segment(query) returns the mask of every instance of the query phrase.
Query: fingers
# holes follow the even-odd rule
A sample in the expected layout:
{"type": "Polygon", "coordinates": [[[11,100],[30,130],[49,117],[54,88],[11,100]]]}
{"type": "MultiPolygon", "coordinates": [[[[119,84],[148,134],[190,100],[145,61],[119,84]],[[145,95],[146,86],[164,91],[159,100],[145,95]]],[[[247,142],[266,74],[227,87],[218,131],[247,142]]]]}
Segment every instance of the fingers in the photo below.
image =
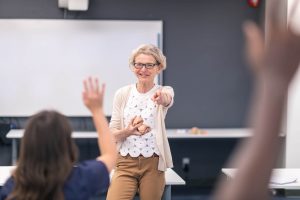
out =
{"type": "MultiPolygon", "coordinates": [[[[104,98],[104,96],[106,88],[106,84],[103,83],[101,88],[101,92],[104,98]]],[[[98,79],[97,81],[97,86],[98,84],[98,79]]]]}
{"type": "Polygon", "coordinates": [[[100,87],[98,78],[89,77],[84,80],[83,81],[83,89],[82,96],[84,104],[89,108],[92,112],[97,110],[102,109],[103,105],[103,98],[105,90],[105,84],[102,84],[101,86],[101,90],[98,88],[100,87]]]}
{"type": "Polygon", "coordinates": [[[246,41],[246,44],[245,48],[246,52],[246,56],[253,70],[255,71],[262,65],[263,61],[264,51],[265,47],[263,35],[262,31],[259,28],[255,23],[248,21],[243,24],[243,29],[246,41]]]}
{"type": "Polygon", "coordinates": [[[291,2],[293,3],[291,6],[291,8],[289,14],[289,21],[291,21],[295,18],[297,7],[298,9],[299,0],[295,0],[291,2]]]}
{"type": "Polygon", "coordinates": [[[134,126],[136,126],[138,124],[143,123],[143,120],[141,116],[135,116],[134,120],[132,124],[134,126]]]}
{"type": "Polygon", "coordinates": [[[246,36],[246,38],[252,40],[249,42],[252,42],[254,40],[255,36],[260,35],[261,35],[260,30],[257,25],[253,22],[249,21],[246,21],[243,25],[243,29],[244,33],[246,36]]]}
{"type": "Polygon", "coordinates": [[[278,22],[280,21],[279,18],[279,0],[270,0],[272,1],[268,1],[269,5],[269,17],[270,27],[275,29],[276,31],[279,27],[279,26],[278,22]]]}
{"type": "Polygon", "coordinates": [[[99,90],[99,82],[97,78],[88,77],[87,84],[87,90],[90,92],[95,92],[99,90]]]}
{"type": "Polygon", "coordinates": [[[143,124],[144,121],[141,116],[137,116],[133,117],[130,121],[129,127],[130,126],[131,126],[132,134],[135,135],[139,135],[139,136],[149,132],[151,129],[150,127],[145,124],[143,124]]]}
{"type": "Polygon", "coordinates": [[[161,94],[161,90],[157,90],[154,95],[153,94],[152,100],[155,101],[159,98],[160,98],[161,94]]]}
{"type": "Polygon", "coordinates": [[[134,135],[139,136],[144,135],[138,131],[134,131],[133,134],[134,135]]]}
{"type": "Polygon", "coordinates": [[[136,135],[135,131],[136,133],[138,129],[143,123],[143,119],[139,116],[136,116],[131,119],[129,124],[128,127],[131,131],[132,133],[136,135]]]}
{"type": "MultiPolygon", "coordinates": [[[[268,28],[271,33],[285,32],[287,30],[286,27],[285,14],[286,16],[286,6],[284,5],[285,1],[279,0],[269,0],[271,1],[266,1],[267,6],[266,7],[268,8],[266,12],[266,18],[268,19],[268,23],[269,27],[268,28]]],[[[299,0],[295,0],[297,1],[299,0]]]]}
{"type": "Polygon", "coordinates": [[[297,16],[297,9],[299,5],[299,0],[294,0],[293,2],[292,0],[292,5],[291,5],[289,10],[291,10],[287,13],[289,14],[288,19],[288,24],[287,22],[288,26],[287,27],[288,31],[293,32],[292,30],[295,28],[295,23],[297,23],[297,19],[298,20],[296,16],[297,16]]]}
{"type": "Polygon", "coordinates": [[[130,124],[133,125],[134,121],[137,116],[133,117],[130,121],[130,124]]]}
{"type": "Polygon", "coordinates": [[[134,124],[133,126],[136,130],[137,129],[143,124],[143,121],[139,121],[139,122],[134,124]]]}
{"type": "Polygon", "coordinates": [[[162,92],[162,90],[160,89],[153,95],[152,99],[156,104],[165,106],[169,105],[170,102],[172,97],[167,93],[166,92],[162,92]]]}
{"type": "Polygon", "coordinates": [[[160,91],[162,90],[158,90],[156,93],[156,97],[160,97],[162,92],[160,91]]]}
{"type": "Polygon", "coordinates": [[[94,83],[94,90],[95,92],[99,92],[99,82],[98,78],[95,78],[94,83]]]}
{"type": "Polygon", "coordinates": [[[138,128],[138,131],[143,134],[149,133],[148,132],[152,129],[150,127],[144,124],[142,125],[138,128]]]}
{"type": "Polygon", "coordinates": [[[152,101],[153,101],[158,104],[161,104],[162,102],[162,94],[161,90],[157,90],[159,91],[156,91],[152,98],[151,97],[152,101]]]}
{"type": "Polygon", "coordinates": [[[88,85],[89,89],[88,87],[89,91],[95,91],[94,81],[95,82],[97,82],[93,80],[92,77],[89,77],[88,80],[88,85]]]}
{"type": "Polygon", "coordinates": [[[101,87],[101,91],[99,87],[99,82],[98,78],[94,78],[90,76],[91,77],[86,78],[83,82],[84,88],[84,92],[90,93],[91,92],[100,93],[104,93],[105,91],[105,84],[102,84],[101,87]]]}
{"type": "Polygon", "coordinates": [[[88,90],[87,80],[85,80],[87,79],[83,80],[84,91],[82,92],[86,93],[88,90]]]}

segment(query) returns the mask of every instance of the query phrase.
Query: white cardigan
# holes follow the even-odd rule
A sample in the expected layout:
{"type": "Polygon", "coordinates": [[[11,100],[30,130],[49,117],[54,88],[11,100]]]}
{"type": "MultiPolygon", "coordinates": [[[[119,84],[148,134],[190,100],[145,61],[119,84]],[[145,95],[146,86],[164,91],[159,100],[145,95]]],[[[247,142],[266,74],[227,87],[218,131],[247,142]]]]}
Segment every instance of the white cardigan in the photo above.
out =
{"type": "MultiPolygon", "coordinates": [[[[171,103],[166,107],[159,104],[157,114],[157,122],[156,120],[157,127],[156,142],[160,153],[159,157],[158,170],[164,171],[168,168],[172,168],[173,164],[172,157],[168,140],[166,132],[165,123],[164,119],[167,113],[168,108],[172,107],[174,100],[174,92],[172,87],[168,86],[163,86],[162,91],[169,93],[172,97],[171,103]]],[[[110,127],[111,131],[121,130],[125,128],[123,120],[124,109],[130,94],[131,89],[136,85],[127,85],[117,90],[114,97],[112,114],[110,122],[110,127]]],[[[121,142],[117,142],[117,149],[119,150],[123,141],[119,141],[121,142]]]]}

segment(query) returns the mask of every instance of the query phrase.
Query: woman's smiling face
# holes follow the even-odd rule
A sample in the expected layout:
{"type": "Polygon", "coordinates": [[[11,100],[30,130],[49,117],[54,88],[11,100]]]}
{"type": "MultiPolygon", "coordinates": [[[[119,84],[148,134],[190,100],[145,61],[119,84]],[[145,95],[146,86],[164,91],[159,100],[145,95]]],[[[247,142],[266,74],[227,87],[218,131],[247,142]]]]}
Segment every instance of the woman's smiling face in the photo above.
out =
{"type": "Polygon", "coordinates": [[[155,59],[152,55],[142,54],[138,54],[140,55],[137,55],[134,61],[134,66],[131,68],[138,79],[139,83],[140,82],[154,83],[155,76],[160,73],[160,67],[155,59]]]}

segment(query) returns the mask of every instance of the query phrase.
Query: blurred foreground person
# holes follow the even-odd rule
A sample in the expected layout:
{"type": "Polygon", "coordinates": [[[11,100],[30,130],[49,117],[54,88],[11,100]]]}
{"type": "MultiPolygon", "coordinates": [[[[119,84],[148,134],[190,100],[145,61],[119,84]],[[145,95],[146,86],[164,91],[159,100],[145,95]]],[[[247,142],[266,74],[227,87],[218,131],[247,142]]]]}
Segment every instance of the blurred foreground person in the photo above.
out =
{"type": "Polygon", "coordinates": [[[283,113],[286,101],[289,85],[299,66],[300,54],[300,37],[294,33],[294,31],[280,24],[277,12],[279,8],[279,0],[272,0],[270,12],[270,29],[268,34],[269,40],[265,43],[263,34],[257,25],[251,22],[244,23],[244,31],[246,39],[246,48],[248,59],[253,71],[255,77],[254,82],[255,83],[253,105],[250,116],[250,125],[253,129],[253,136],[241,144],[230,161],[230,165],[239,168],[233,180],[221,180],[213,199],[222,200],[264,200],[272,198],[268,189],[270,177],[278,156],[280,148],[279,137],[283,113]]]}

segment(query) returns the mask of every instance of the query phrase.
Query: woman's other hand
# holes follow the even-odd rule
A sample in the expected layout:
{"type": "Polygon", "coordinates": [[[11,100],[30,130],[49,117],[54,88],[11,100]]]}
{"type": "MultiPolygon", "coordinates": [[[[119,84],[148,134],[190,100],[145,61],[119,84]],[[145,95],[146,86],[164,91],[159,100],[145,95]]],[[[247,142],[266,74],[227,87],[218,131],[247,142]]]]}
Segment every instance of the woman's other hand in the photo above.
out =
{"type": "Polygon", "coordinates": [[[142,124],[142,125],[138,127],[138,132],[139,132],[143,135],[149,132],[150,132],[151,128],[145,124],[142,124]]]}
{"type": "Polygon", "coordinates": [[[128,136],[133,135],[142,135],[140,134],[142,133],[138,132],[138,128],[143,124],[143,119],[139,116],[134,116],[136,117],[132,118],[130,122],[126,128],[127,134],[128,136]]]}

